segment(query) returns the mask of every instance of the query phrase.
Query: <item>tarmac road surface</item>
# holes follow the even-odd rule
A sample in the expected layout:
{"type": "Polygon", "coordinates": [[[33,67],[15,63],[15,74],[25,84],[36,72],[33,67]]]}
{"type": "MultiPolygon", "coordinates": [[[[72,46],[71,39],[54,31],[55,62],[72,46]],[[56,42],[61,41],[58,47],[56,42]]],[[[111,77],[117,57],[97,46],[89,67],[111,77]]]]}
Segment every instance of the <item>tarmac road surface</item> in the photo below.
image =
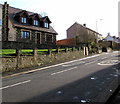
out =
{"type": "Polygon", "coordinates": [[[120,61],[118,60],[119,54],[115,51],[116,52],[106,53],[100,54],[81,59],[68,62],[57,65],[51,66],[53,67],[48,67],[43,70],[40,70],[31,72],[21,75],[14,76],[9,78],[6,78],[2,80],[2,86],[0,90],[2,90],[2,101],[5,102],[78,102],[82,103],[89,102],[106,102],[109,97],[110,97],[117,87],[119,83],[118,77],[120,74],[119,66],[117,65],[120,65],[120,61]]]}

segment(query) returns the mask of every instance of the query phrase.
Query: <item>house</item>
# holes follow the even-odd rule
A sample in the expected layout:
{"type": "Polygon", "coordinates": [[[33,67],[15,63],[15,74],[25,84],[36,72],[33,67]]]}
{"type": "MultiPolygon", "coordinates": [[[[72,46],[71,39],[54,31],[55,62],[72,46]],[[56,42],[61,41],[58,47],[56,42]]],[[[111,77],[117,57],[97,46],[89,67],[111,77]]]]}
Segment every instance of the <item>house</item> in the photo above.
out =
{"type": "Polygon", "coordinates": [[[115,36],[111,36],[109,32],[108,35],[102,40],[107,41],[112,41],[116,43],[120,43],[120,38],[115,36]]]}
{"type": "Polygon", "coordinates": [[[31,43],[39,45],[43,44],[54,45],[56,44],[56,38],[57,32],[49,25],[52,23],[48,16],[43,17],[39,14],[37,13],[31,12],[24,10],[12,7],[8,5],[6,1],[3,6],[0,3],[0,12],[2,9],[2,23],[3,21],[2,30],[2,37],[1,41],[3,42],[5,41],[9,42],[9,41],[13,42],[26,43],[24,44],[29,43],[27,44],[31,43]]]}
{"type": "Polygon", "coordinates": [[[98,41],[102,39],[102,35],[95,31],[91,29],[86,27],[86,24],[82,25],[76,22],[74,24],[67,29],[67,38],[69,39],[70,38],[74,38],[78,37],[80,42],[84,42],[83,43],[91,40],[92,41],[98,42],[98,41]]]}
{"type": "Polygon", "coordinates": [[[57,45],[71,46],[84,45],[88,44],[88,42],[95,42],[95,43],[99,41],[100,40],[102,40],[102,35],[95,31],[91,29],[86,27],[86,24],[82,25],[76,22],[66,30],[67,32],[67,39],[59,40],[57,41],[57,45]]]}

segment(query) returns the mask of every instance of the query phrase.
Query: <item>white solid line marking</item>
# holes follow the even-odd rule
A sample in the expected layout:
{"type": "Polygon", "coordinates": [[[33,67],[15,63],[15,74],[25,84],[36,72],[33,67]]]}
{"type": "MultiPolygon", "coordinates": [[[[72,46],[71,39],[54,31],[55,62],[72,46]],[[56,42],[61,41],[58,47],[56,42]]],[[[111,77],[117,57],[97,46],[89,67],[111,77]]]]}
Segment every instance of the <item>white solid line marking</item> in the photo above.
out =
{"type": "Polygon", "coordinates": [[[26,80],[28,81],[21,82],[11,85],[0,88],[0,90],[12,87],[23,84],[30,82],[32,80],[26,80]]]}
{"type": "Polygon", "coordinates": [[[84,62],[80,61],[82,62],[77,62],[69,64],[70,63],[62,65],[63,67],[74,66],[85,63],[86,62],[84,62]]]}
{"type": "Polygon", "coordinates": [[[72,70],[78,67],[75,67],[65,70],[53,73],[50,75],[54,75],[62,73],[68,71],[72,70]]]}

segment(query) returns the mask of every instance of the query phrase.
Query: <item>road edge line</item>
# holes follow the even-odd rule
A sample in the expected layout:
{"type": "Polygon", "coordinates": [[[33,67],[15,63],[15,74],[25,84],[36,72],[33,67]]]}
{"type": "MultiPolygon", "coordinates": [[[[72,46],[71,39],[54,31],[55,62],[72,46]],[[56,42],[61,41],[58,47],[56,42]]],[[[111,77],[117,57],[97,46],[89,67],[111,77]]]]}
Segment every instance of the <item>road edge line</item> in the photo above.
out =
{"type": "Polygon", "coordinates": [[[18,73],[10,75],[3,77],[1,78],[4,79],[11,77],[20,75],[29,73],[39,71],[41,70],[50,68],[58,66],[65,64],[72,63],[73,62],[80,61],[91,58],[101,56],[99,55],[103,55],[103,52],[102,54],[98,54],[91,56],[86,57],[79,59],[66,62],[58,64],[45,67],[32,70],[18,73]]]}

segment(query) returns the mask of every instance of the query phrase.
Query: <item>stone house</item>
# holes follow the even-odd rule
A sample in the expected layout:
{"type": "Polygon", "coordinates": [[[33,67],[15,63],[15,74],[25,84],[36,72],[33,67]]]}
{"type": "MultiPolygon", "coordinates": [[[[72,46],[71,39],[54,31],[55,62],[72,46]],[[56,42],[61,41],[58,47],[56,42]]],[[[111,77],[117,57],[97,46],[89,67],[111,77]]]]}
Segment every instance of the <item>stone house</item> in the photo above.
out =
{"type": "Polygon", "coordinates": [[[86,41],[90,41],[89,40],[97,42],[102,39],[102,35],[95,31],[91,29],[86,27],[86,24],[82,25],[76,22],[74,24],[67,29],[67,38],[69,39],[70,38],[74,38],[78,37],[80,42],[82,43],[86,43],[86,41]]]}
{"type": "Polygon", "coordinates": [[[39,14],[35,13],[20,9],[9,6],[9,3],[8,5],[6,1],[3,6],[0,3],[0,11],[4,11],[2,13],[2,37],[1,41],[3,42],[5,41],[10,42],[8,41],[16,42],[29,43],[33,43],[39,45],[44,44],[55,45],[56,43],[56,38],[57,32],[49,25],[52,23],[49,18],[48,16],[43,17],[39,14]]]}

